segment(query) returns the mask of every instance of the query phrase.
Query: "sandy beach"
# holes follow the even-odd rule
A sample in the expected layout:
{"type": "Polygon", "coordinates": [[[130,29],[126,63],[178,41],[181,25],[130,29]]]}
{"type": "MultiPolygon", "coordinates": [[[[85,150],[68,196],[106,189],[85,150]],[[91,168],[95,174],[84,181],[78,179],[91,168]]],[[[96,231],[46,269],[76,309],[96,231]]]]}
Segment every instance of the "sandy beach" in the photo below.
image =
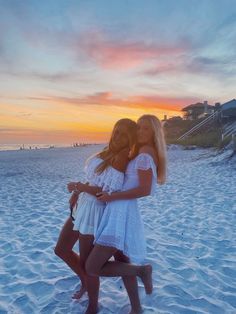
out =
{"type": "MultiPolygon", "coordinates": [[[[139,204],[145,225],[148,252],[147,259],[153,266],[154,290],[152,296],[146,296],[141,282],[139,282],[139,291],[145,313],[180,314],[206,313],[219,314],[236,312],[236,161],[235,157],[229,159],[230,150],[217,155],[214,151],[201,149],[187,150],[174,146],[168,150],[168,177],[167,184],[158,188],[154,197],[140,199],[139,204]]],[[[68,204],[69,194],[65,188],[68,181],[83,180],[83,166],[87,157],[101,149],[102,145],[92,145],[87,147],[71,148],[63,148],[0,152],[0,304],[0,313],[51,313],[83,313],[87,304],[87,297],[83,296],[82,301],[74,301],[71,297],[80,285],[79,280],[65,264],[55,255],[53,250],[60,230],[69,213],[68,204]]],[[[100,307],[99,314],[127,314],[130,308],[127,296],[120,278],[102,278],[99,303],[100,307]]]]}

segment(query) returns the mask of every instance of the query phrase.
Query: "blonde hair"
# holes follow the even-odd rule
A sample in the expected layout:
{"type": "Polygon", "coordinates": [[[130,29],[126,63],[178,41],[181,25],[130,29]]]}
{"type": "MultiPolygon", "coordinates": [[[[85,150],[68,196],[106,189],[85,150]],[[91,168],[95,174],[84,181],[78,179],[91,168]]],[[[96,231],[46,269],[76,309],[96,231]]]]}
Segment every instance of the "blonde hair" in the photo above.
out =
{"type": "MultiPolygon", "coordinates": [[[[118,154],[120,153],[120,151],[116,151],[114,152],[112,148],[112,140],[116,127],[121,126],[125,127],[126,129],[127,136],[128,140],[128,144],[126,148],[127,148],[132,152],[136,143],[137,137],[137,126],[136,122],[132,120],[127,118],[123,118],[123,119],[118,120],[114,126],[113,129],[108,146],[104,148],[101,152],[96,155],[102,159],[103,159],[103,162],[96,168],[96,172],[100,174],[109,166],[113,164],[113,162],[118,154]]],[[[124,148],[120,149],[124,151],[124,148]]],[[[128,155],[127,153],[127,157],[128,159],[128,155]]]]}
{"type": "Polygon", "coordinates": [[[166,168],[167,164],[166,149],[166,144],[165,140],[164,133],[161,121],[155,116],[153,115],[146,114],[142,116],[137,120],[145,120],[149,122],[151,126],[153,133],[153,140],[154,148],[156,152],[157,162],[157,180],[159,184],[164,184],[166,180],[166,168]]]}

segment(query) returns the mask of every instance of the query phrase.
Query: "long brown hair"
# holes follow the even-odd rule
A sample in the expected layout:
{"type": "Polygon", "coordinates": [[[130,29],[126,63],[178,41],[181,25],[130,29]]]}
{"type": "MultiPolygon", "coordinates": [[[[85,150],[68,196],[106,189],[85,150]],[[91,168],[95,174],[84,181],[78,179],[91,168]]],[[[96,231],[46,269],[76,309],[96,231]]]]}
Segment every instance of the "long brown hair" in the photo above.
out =
{"type": "Polygon", "coordinates": [[[153,133],[153,140],[154,148],[156,153],[157,161],[157,180],[159,184],[164,184],[166,180],[166,166],[167,162],[166,153],[166,144],[165,140],[164,133],[161,121],[154,115],[151,115],[147,114],[142,116],[137,120],[145,120],[149,122],[151,126],[153,133]]]}
{"type": "MultiPolygon", "coordinates": [[[[116,127],[120,126],[125,127],[127,135],[128,141],[128,143],[127,148],[131,151],[133,150],[136,143],[137,135],[137,126],[136,122],[132,120],[127,118],[123,118],[123,119],[118,120],[114,126],[108,146],[104,148],[101,152],[96,155],[102,159],[103,159],[103,162],[97,167],[96,172],[100,174],[101,173],[109,166],[111,166],[116,157],[120,152],[121,151],[114,151],[112,148],[112,141],[114,132],[116,128],[116,127]]],[[[120,149],[123,150],[124,148],[120,149]]]]}

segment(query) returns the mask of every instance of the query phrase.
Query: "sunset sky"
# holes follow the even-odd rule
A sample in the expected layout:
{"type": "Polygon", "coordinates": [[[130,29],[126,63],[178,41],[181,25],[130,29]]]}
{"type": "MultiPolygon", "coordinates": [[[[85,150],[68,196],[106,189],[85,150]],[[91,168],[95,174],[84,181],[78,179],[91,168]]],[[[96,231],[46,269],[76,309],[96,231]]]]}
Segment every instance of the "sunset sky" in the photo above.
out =
{"type": "Polygon", "coordinates": [[[92,0],[48,0],[36,1],[0,0],[0,143],[44,143],[103,142],[107,140],[113,125],[119,118],[126,117],[134,119],[145,113],[152,113],[159,117],[181,115],[181,108],[195,102],[207,100],[210,105],[216,102],[223,103],[236,97],[236,1],[222,0],[177,0],[92,0]]]}

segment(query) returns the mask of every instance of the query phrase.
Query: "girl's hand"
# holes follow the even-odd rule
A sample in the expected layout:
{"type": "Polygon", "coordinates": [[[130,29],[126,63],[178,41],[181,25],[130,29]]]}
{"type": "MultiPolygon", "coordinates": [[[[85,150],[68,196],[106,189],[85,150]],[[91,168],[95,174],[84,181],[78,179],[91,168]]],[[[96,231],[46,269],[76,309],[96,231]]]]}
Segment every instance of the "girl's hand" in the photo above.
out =
{"type": "Polygon", "coordinates": [[[70,182],[67,184],[67,188],[70,194],[72,192],[75,190],[76,190],[76,184],[78,183],[74,182],[70,182]]]}
{"type": "Polygon", "coordinates": [[[108,202],[112,201],[112,195],[111,195],[106,192],[99,192],[101,193],[97,193],[97,195],[96,195],[98,200],[104,202],[108,202]]]}
{"type": "Polygon", "coordinates": [[[69,200],[70,208],[71,209],[73,209],[75,206],[78,200],[79,194],[80,193],[76,193],[74,192],[71,196],[69,200]]]}
{"type": "Polygon", "coordinates": [[[89,185],[88,184],[84,184],[80,182],[77,182],[76,185],[76,190],[81,191],[79,192],[84,192],[84,190],[83,190],[85,185],[89,185]]]}

